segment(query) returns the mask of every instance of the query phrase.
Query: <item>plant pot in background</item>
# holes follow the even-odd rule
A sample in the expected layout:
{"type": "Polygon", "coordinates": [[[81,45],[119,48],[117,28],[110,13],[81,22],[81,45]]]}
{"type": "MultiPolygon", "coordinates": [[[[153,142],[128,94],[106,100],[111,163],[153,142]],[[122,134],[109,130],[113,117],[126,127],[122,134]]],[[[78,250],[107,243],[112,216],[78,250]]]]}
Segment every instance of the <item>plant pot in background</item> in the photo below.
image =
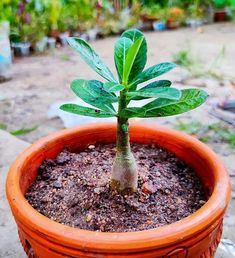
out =
{"type": "Polygon", "coordinates": [[[141,16],[142,25],[141,23],[141,30],[146,31],[153,30],[153,23],[157,21],[157,18],[155,17],[147,16],[143,14],[141,16]]]}
{"type": "Polygon", "coordinates": [[[37,42],[36,41],[35,48],[35,49],[37,53],[41,53],[45,52],[47,45],[48,38],[46,37],[44,37],[44,38],[37,42]]]}
{"type": "Polygon", "coordinates": [[[166,23],[163,21],[155,21],[157,22],[153,22],[153,27],[154,31],[164,31],[166,28],[166,23]]]}
{"type": "Polygon", "coordinates": [[[187,20],[186,24],[190,27],[194,29],[195,29],[203,25],[203,20],[199,19],[190,19],[188,20],[187,20]]]}
{"type": "Polygon", "coordinates": [[[17,56],[24,57],[29,55],[30,54],[30,50],[31,44],[27,42],[21,42],[17,43],[12,43],[11,45],[13,49],[15,56],[17,56]]]}
{"type": "Polygon", "coordinates": [[[85,32],[81,34],[79,34],[79,36],[80,38],[86,41],[89,41],[89,37],[87,33],[85,32]]]}
{"type": "Polygon", "coordinates": [[[152,31],[153,29],[153,23],[151,22],[143,22],[141,23],[139,28],[143,31],[152,31]]]}
{"type": "Polygon", "coordinates": [[[176,20],[172,18],[169,18],[166,23],[167,28],[170,29],[177,29],[179,26],[180,25],[178,21],[174,21],[176,20]]]}
{"type": "Polygon", "coordinates": [[[118,233],[106,233],[83,230],[66,226],[53,221],[36,211],[27,201],[24,196],[30,186],[36,179],[39,167],[45,159],[53,159],[65,148],[75,151],[82,150],[91,144],[102,144],[115,143],[116,137],[116,123],[104,123],[102,124],[93,124],[65,130],[50,135],[38,141],[22,153],[13,164],[8,175],[6,189],[9,202],[18,227],[20,240],[29,257],[45,258],[80,257],[117,257],[147,258],[178,257],[196,258],[213,257],[221,237],[223,216],[229,201],[230,188],[229,177],[225,168],[214,152],[194,137],[167,128],[154,125],[145,126],[136,124],[130,125],[130,132],[131,142],[146,144],[157,144],[174,153],[181,159],[194,168],[210,197],[206,203],[198,210],[189,216],[175,223],[154,229],[136,232],[118,233]]]}
{"type": "Polygon", "coordinates": [[[52,37],[49,37],[47,40],[47,42],[48,48],[52,50],[53,49],[55,49],[56,45],[56,39],[52,37]]]}
{"type": "Polygon", "coordinates": [[[89,41],[93,41],[96,40],[98,33],[100,32],[98,28],[95,28],[88,30],[87,33],[89,40],[89,41]]]}
{"type": "Polygon", "coordinates": [[[61,33],[59,36],[60,42],[62,46],[66,46],[68,43],[67,44],[67,39],[70,35],[70,33],[68,32],[63,32],[65,33],[61,33]]]}
{"type": "Polygon", "coordinates": [[[217,22],[223,22],[227,20],[227,10],[225,9],[221,9],[219,10],[215,10],[214,13],[214,21],[217,22]]]}

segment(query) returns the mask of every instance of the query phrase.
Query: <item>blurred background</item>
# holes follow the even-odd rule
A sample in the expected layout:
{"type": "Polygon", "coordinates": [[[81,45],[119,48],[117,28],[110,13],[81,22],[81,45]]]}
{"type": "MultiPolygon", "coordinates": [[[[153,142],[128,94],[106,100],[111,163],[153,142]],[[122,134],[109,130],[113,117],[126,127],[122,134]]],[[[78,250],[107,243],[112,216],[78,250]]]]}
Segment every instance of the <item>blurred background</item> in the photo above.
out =
{"type": "MultiPolygon", "coordinates": [[[[56,101],[60,102],[73,97],[69,89],[69,82],[76,77],[97,77],[79,58],[77,54],[67,47],[66,37],[74,36],[86,39],[105,60],[111,68],[114,68],[113,57],[113,47],[117,36],[127,29],[133,27],[145,31],[149,47],[149,65],[165,61],[175,61],[180,67],[168,76],[180,87],[189,86],[206,87],[212,98],[207,102],[217,111],[213,115],[219,117],[220,121],[227,122],[226,127],[234,123],[233,113],[235,109],[234,90],[235,80],[234,69],[235,43],[235,0],[198,0],[194,1],[176,0],[117,0],[113,1],[105,0],[95,1],[91,0],[0,0],[0,128],[25,140],[31,142],[49,133],[62,128],[91,121],[91,118],[77,117],[59,111],[56,101]]],[[[177,118],[174,126],[180,128],[185,127],[187,131],[201,134],[201,127],[202,117],[199,124],[195,118],[193,123],[196,129],[190,125],[186,124],[177,118]]],[[[222,141],[227,141],[229,145],[235,146],[235,136],[233,131],[228,137],[222,137],[222,141]]],[[[204,141],[209,140],[209,136],[203,131],[204,141]]],[[[209,120],[205,114],[205,121],[209,120]]],[[[210,120],[215,121],[213,116],[210,120]]],[[[167,123],[168,119],[162,122],[167,123]]]]}
{"type": "Polygon", "coordinates": [[[46,49],[46,45],[52,48],[57,46],[66,44],[65,36],[78,36],[83,38],[92,40],[109,36],[119,34],[124,30],[133,27],[137,27],[143,30],[155,30],[159,31],[187,26],[194,28],[204,24],[215,22],[232,21],[234,17],[235,9],[235,0],[207,0],[203,1],[199,0],[192,1],[178,0],[117,0],[113,1],[105,0],[96,1],[92,0],[1,0],[0,9],[1,33],[4,33],[4,28],[9,34],[12,48],[16,56],[24,56],[30,53],[43,53],[46,49]]]}
{"type": "MultiPolygon", "coordinates": [[[[161,77],[171,80],[178,88],[197,87],[205,89],[210,95],[207,103],[194,111],[179,116],[173,117],[144,120],[144,123],[163,124],[193,135],[210,146],[224,161],[231,175],[233,189],[235,185],[235,6],[235,0],[158,0],[117,0],[113,1],[105,0],[96,1],[86,0],[0,0],[0,152],[1,156],[0,167],[6,173],[8,167],[15,157],[16,152],[30,143],[52,132],[68,127],[91,122],[98,122],[102,120],[86,117],[76,116],[59,110],[60,104],[70,102],[82,103],[72,93],[69,87],[72,80],[76,78],[91,79],[100,79],[79,57],[76,53],[67,46],[66,37],[74,36],[86,39],[110,68],[114,72],[113,49],[118,36],[125,30],[133,27],[144,31],[148,45],[148,61],[147,66],[166,61],[172,61],[179,65],[176,69],[161,77]]],[[[217,257],[232,258],[235,248],[235,193],[233,190],[229,209],[225,219],[224,238],[217,257]]],[[[25,257],[15,253],[20,251],[18,240],[8,233],[15,229],[7,215],[9,211],[5,203],[0,208],[3,212],[4,216],[0,226],[5,233],[0,245],[0,257],[25,257]],[[13,246],[9,251],[8,246],[13,246]]],[[[143,105],[139,102],[134,105],[143,105]]],[[[0,201],[4,194],[2,191],[0,201]]]]}

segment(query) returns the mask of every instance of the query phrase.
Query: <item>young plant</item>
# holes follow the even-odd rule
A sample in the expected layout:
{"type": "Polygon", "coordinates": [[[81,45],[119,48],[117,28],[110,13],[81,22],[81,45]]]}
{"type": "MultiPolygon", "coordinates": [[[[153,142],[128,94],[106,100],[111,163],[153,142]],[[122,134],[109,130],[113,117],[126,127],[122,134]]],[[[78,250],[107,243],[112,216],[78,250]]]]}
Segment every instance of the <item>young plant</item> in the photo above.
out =
{"type": "Polygon", "coordinates": [[[114,53],[114,59],[118,77],[117,80],[110,70],[88,44],[84,40],[77,38],[69,38],[68,42],[79,54],[82,59],[95,71],[107,81],[103,81],[78,79],[71,82],[71,88],[78,97],[95,108],[81,106],[74,104],[65,104],[60,107],[62,110],[80,115],[96,117],[117,117],[117,139],[116,144],[117,150],[112,169],[111,183],[111,187],[122,193],[134,192],[137,188],[138,170],[133,154],[132,154],[129,140],[128,123],[129,118],[139,117],[143,118],[154,117],[159,117],[175,115],[188,111],[197,107],[203,103],[207,97],[207,93],[202,90],[196,89],[187,89],[181,90],[171,87],[171,82],[168,80],[157,80],[143,86],[141,84],[157,77],[175,68],[176,64],[167,62],[158,64],[150,67],[144,70],[147,59],[147,44],[144,36],[139,30],[131,29],[124,32],[115,44],[114,53]],[[128,107],[129,103],[133,100],[137,101],[149,98],[149,102],[141,107],[128,107]],[[112,104],[118,102],[118,109],[116,110],[112,104]],[[139,85],[142,86],[139,90],[139,85]]]}

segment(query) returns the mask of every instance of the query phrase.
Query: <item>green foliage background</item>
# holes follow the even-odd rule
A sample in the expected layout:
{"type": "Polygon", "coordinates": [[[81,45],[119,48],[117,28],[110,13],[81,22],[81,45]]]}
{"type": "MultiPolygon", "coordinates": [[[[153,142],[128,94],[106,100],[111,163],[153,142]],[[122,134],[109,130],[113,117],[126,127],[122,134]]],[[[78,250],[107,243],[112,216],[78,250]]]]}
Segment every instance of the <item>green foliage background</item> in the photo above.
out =
{"type": "Polygon", "coordinates": [[[180,22],[184,23],[184,19],[191,17],[206,15],[208,7],[212,7],[218,9],[223,8],[227,6],[234,10],[235,6],[235,0],[194,0],[160,0],[156,1],[152,0],[139,0],[125,1],[121,0],[117,1],[102,0],[98,1],[92,0],[30,0],[0,0],[0,21],[8,20],[11,25],[12,37],[12,41],[29,41],[32,43],[41,39],[46,35],[50,35],[51,31],[56,30],[60,32],[68,31],[81,33],[97,26],[103,35],[114,34],[119,33],[133,26],[145,15],[159,18],[165,21],[169,16],[169,9],[173,7],[177,7],[184,10],[184,16],[180,18],[180,22]],[[24,8],[22,12],[22,4],[24,8]]]}

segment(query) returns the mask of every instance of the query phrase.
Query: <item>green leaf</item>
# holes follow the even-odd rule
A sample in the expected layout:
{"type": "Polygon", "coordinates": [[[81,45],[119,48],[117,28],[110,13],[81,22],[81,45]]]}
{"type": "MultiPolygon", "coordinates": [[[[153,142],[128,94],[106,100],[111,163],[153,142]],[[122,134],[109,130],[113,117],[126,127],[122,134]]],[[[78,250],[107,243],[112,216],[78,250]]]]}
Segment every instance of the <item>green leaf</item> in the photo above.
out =
{"type": "Polygon", "coordinates": [[[112,117],[116,116],[112,113],[111,113],[97,109],[93,109],[88,107],[81,106],[74,104],[65,104],[61,106],[60,105],[60,109],[67,112],[76,114],[84,116],[96,117],[101,118],[112,117]]]}
{"type": "MultiPolygon", "coordinates": [[[[129,81],[129,76],[132,69],[132,67],[135,61],[137,55],[139,51],[139,50],[144,38],[143,37],[139,37],[141,38],[137,39],[129,49],[127,53],[126,58],[123,74],[123,82],[127,84],[129,81]]],[[[136,75],[136,71],[134,71],[135,73],[136,75]]]]}
{"type": "Polygon", "coordinates": [[[182,94],[181,98],[177,101],[163,98],[157,99],[149,103],[142,107],[138,108],[127,108],[122,111],[122,116],[129,118],[134,117],[161,117],[175,115],[189,111],[196,108],[197,107],[204,103],[208,96],[208,95],[205,91],[197,89],[186,89],[181,91],[183,93],[182,94]]]}
{"type": "Polygon", "coordinates": [[[121,116],[127,118],[141,117],[140,118],[146,117],[146,109],[143,107],[129,107],[131,108],[126,108],[121,111],[121,116]]]}
{"type": "MultiPolygon", "coordinates": [[[[128,38],[133,42],[134,42],[141,37],[144,37],[144,35],[140,30],[136,29],[129,29],[125,31],[124,31],[121,36],[121,38],[126,37],[124,38],[128,38]]],[[[146,43],[146,40],[145,41],[146,43]]]]}
{"type": "MultiPolygon", "coordinates": [[[[158,80],[160,81],[155,81],[151,83],[150,83],[139,90],[140,91],[144,91],[146,89],[152,89],[158,87],[169,87],[171,86],[171,82],[168,80],[158,80]]],[[[146,99],[146,97],[132,97],[132,100],[141,100],[146,99]]],[[[132,87],[128,90],[133,91],[137,90],[136,89],[136,87],[132,87]]]]}
{"type": "Polygon", "coordinates": [[[39,126],[33,126],[35,127],[28,128],[24,128],[24,127],[14,131],[12,131],[9,133],[15,136],[26,134],[36,130],[38,127],[39,126]]]}
{"type": "Polygon", "coordinates": [[[77,51],[82,59],[95,71],[104,78],[110,81],[116,82],[116,80],[113,75],[112,73],[109,69],[100,58],[92,48],[83,40],[79,38],[73,37],[69,37],[68,40],[69,45],[77,51]]]}
{"type": "Polygon", "coordinates": [[[172,81],[166,80],[157,80],[159,81],[155,81],[153,82],[148,84],[139,90],[140,91],[142,91],[146,89],[151,89],[159,87],[170,87],[172,83],[170,82],[172,81]]]}
{"type": "Polygon", "coordinates": [[[111,92],[115,92],[120,91],[126,88],[122,85],[118,83],[112,82],[106,82],[108,83],[104,83],[104,90],[111,93],[111,92]]]}
{"type": "Polygon", "coordinates": [[[139,38],[143,38],[143,40],[140,47],[133,64],[132,67],[131,71],[129,75],[129,82],[131,82],[136,76],[138,74],[142,72],[146,64],[147,60],[147,43],[143,33],[140,31],[136,29],[130,29],[126,31],[121,35],[122,39],[123,37],[128,38],[133,42],[137,41],[139,38]]]}
{"type": "Polygon", "coordinates": [[[110,93],[104,90],[102,82],[95,80],[88,80],[90,81],[84,80],[73,80],[71,84],[71,88],[77,96],[81,98],[82,100],[91,105],[101,109],[105,111],[111,112],[115,112],[115,111],[111,103],[117,102],[118,98],[110,93]]]}
{"type": "Polygon", "coordinates": [[[205,102],[208,96],[208,95],[205,91],[197,89],[185,89],[180,91],[182,93],[181,97],[178,101],[163,99],[158,99],[151,102],[145,105],[144,108],[149,112],[153,110],[155,110],[162,109],[163,113],[165,110],[167,114],[162,116],[174,115],[186,112],[196,108],[205,102]],[[167,113],[170,112],[169,114],[167,113]]]}
{"type": "Polygon", "coordinates": [[[152,98],[163,98],[177,100],[181,97],[181,91],[175,88],[168,88],[161,87],[157,88],[146,88],[141,90],[143,91],[128,92],[127,95],[129,99],[132,99],[137,97],[152,98]]]}
{"type": "Polygon", "coordinates": [[[120,82],[122,82],[123,76],[123,72],[125,65],[126,57],[128,49],[130,48],[133,43],[133,41],[128,38],[124,37],[123,38],[119,38],[115,45],[114,52],[114,59],[116,68],[119,78],[120,82]]]}
{"type": "MultiPolygon", "coordinates": [[[[155,100],[154,100],[147,104],[143,106],[146,110],[150,110],[154,109],[159,108],[173,104],[174,104],[178,101],[164,98],[159,98],[155,100]]],[[[181,92],[181,99],[182,97],[183,89],[181,92]]]]}
{"type": "Polygon", "coordinates": [[[141,73],[137,75],[132,84],[138,84],[149,80],[159,76],[171,70],[177,66],[173,63],[165,62],[167,63],[161,63],[153,66],[145,70],[141,73]]]}

